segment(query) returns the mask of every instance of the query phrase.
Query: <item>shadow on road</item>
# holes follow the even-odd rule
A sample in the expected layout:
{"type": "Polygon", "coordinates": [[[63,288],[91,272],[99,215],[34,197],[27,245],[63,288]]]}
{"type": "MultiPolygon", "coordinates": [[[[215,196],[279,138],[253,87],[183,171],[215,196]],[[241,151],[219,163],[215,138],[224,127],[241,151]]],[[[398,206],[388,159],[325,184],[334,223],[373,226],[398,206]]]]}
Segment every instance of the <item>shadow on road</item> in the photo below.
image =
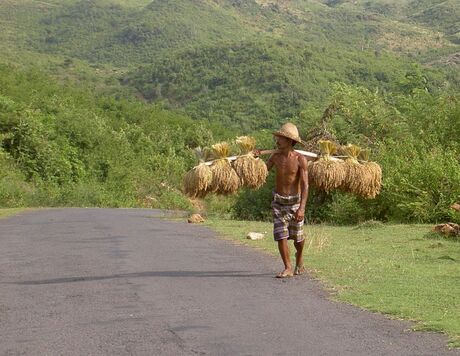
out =
{"type": "Polygon", "coordinates": [[[13,282],[6,282],[6,284],[25,285],[35,285],[56,284],[67,283],[84,282],[102,280],[122,278],[162,277],[197,278],[222,278],[261,277],[272,277],[272,275],[267,273],[259,274],[250,273],[247,271],[148,271],[146,272],[142,272],[118,274],[103,276],[82,276],[51,279],[31,281],[13,282]]]}

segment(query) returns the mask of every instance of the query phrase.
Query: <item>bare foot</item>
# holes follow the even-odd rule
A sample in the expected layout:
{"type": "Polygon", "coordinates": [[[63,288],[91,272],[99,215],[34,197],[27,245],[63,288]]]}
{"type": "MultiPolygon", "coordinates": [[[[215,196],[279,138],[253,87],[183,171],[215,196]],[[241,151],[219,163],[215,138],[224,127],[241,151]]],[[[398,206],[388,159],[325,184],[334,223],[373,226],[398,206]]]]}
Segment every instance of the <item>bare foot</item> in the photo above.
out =
{"type": "Polygon", "coordinates": [[[276,275],[276,278],[284,278],[293,277],[294,274],[293,273],[291,269],[285,269],[285,270],[281,272],[276,275]]]}
{"type": "Polygon", "coordinates": [[[294,273],[295,275],[299,275],[303,274],[306,270],[305,266],[301,265],[303,266],[296,266],[295,269],[294,273]]]}

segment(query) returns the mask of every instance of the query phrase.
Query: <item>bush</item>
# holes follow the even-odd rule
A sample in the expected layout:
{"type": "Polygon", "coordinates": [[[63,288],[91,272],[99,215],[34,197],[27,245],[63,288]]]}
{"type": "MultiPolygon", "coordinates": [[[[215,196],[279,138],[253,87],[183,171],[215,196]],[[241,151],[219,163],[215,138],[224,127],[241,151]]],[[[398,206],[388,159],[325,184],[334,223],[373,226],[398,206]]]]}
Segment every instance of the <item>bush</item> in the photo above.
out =
{"type": "Polygon", "coordinates": [[[364,221],[369,219],[368,214],[365,207],[361,203],[360,199],[352,195],[343,193],[336,193],[332,195],[332,201],[328,204],[327,209],[327,214],[325,214],[324,220],[330,222],[334,224],[343,225],[350,225],[360,223],[364,221]]]}
{"type": "Polygon", "coordinates": [[[95,97],[91,91],[60,86],[44,75],[35,71],[21,72],[11,68],[0,66],[0,169],[0,203],[4,206],[77,206],[132,207],[136,206],[178,209],[190,209],[190,203],[180,192],[182,177],[187,168],[195,163],[190,147],[209,145],[213,137],[210,126],[203,122],[194,121],[181,115],[139,102],[120,99],[95,97]],[[9,96],[4,95],[3,91],[8,92],[9,96]]]}
{"type": "Polygon", "coordinates": [[[390,220],[409,222],[433,222],[450,221],[455,218],[453,211],[449,209],[450,205],[460,198],[460,169],[457,152],[452,150],[427,149],[407,140],[399,144],[394,142],[381,150],[381,162],[384,167],[384,188],[377,200],[381,205],[377,208],[390,220]]]}
{"type": "Polygon", "coordinates": [[[259,190],[242,189],[238,195],[232,212],[232,216],[237,219],[244,220],[254,220],[269,221],[272,216],[271,210],[272,192],[274,188],[274,174],[271,173],[268,177],[266,183],[259,190]]]}
{"type": "Polygon", "coordinates": [[[0,207],[18,207],[27,205],[25,196],[33,189],[30,184],[26,184],[24,175],[14,166],[14,162],[10,156],[0,147],[0,207]]]}

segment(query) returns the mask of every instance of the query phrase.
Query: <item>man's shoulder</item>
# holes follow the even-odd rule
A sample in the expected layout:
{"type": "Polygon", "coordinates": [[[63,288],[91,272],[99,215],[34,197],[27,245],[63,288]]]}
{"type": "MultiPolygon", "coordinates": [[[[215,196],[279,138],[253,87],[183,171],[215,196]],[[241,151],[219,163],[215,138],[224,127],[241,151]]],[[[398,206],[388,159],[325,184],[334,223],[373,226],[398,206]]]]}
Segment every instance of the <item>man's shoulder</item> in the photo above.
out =
{"type": "Polygon", "coordinates": [[[301,165],[307,165],[307,160],[305,156],[300,153],[295,151],[297,160],[298,160],[300,166],[301,165]]]}
{"type": "MultiPolygon", "coordinates": [[[[288,156],[287,158],[291,161],[304,162],[306,163],[306,159],[302,154],[297,152],[298,151],[293,150],[293,155],[288,156]]],[[[269,160],[275,162],[281,158],[283,158],[283,154],[279,152],[275,152],[270,155],[269,160]]]]}
{"type": "Polygon", "coordinates": [[[281,154],[278,152],[274,152],[270,155],[269,160],[275,160],[279,158],[281,154]]]}

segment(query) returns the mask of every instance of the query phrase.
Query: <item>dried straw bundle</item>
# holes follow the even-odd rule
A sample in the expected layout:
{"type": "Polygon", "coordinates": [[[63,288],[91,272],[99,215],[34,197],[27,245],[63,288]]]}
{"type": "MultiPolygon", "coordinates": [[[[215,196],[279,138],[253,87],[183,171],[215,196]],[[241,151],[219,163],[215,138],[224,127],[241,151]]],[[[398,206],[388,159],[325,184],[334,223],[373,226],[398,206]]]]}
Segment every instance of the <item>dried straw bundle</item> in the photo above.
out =
{"type": "Polygon", "coordinates": [[[194,167],[188,171],[184,178],[183,185],[185,194],[192,198],[201,198],[205,197],[212,181],[212,172],[209,166],[204,163],[204,161],[209,152],[198,147],[194,150],[197,157],[200,161],[200,164],[194,167]]]}
{"type": "Polygon", "coordinates": [[[309,174],[310,174],[310,178],[314,185],[319,189],[328,192],[341,186],[345,178],[346,172],[344,164],[342,161],[335,161],[331,159],[331,155],[335,153],[338,147],[333,142],[325,140],[320,140],[318,143],[320,147],[321,155],[319,159],[312,164],[311,163],[309,174]]]}
{"type": "Polygon", "coordinates": [[[237,137],[235,141],[238,146],[240,147],[241,151],[242,154],[246,154],[249,153],[254,150],[256,145],[256,141],[254,137],[246,136],[239,136],[241,137],[237,137]]]}
{"type": "Polygon", "coordinates": [[[369,172],[364,165],[359,163],[358,158],[361,151],[361,147],[354,145],[350,144],[342,148],[344,152],[348,156],[345,161],[346,172],[346,176],[344,180],[343,184],[341,188],[349,192],[365,197],[370,183],[371,179],[369,172]]]}
{"type": "Polygon", "coordinates": [[[261,159],[259,158],[255,158],[254,165],[254,175],[256,178],[255,180],[257,183],[253,185],[248,184],[248,186],[252,188],[257,189],[265,183],[268,175],[268,171],[266,163],[261,159]]]}
{"type": "Polygon", "coordinates": [[[235,171],[241,180],[241,184],[254,189],[257,189],[265,183],[268,172],[267,167],[264,161],[255,157],[251,152],[255,147],[255,139],[247,136],[241,136],[236,139],[236,143],[239,145],[243,155],[237,158],[232,164],[235,171]]]}
{"type": "Polygon", "coordinates": [[[363,191],[363,196],[367,198],[373,199],[380,193],[382,182],[382,170],[379,164],[375,162],[367,162],[363,164],[365,168],[368,172],[369,179],[368,183],[363,191]]]}
{"type": "Polygon", "coordinates": [[[210,186],[210,191],[215,192],[219,194],[232,194],[236,192],[240,186],[240,179],[235,171],[229,162],[226,158],[229,154],[230,150],[228,143],[223,142],[213,145],[212,148],[214,153],[218,159],[214,161],[210,168],[212,173],[212,180],[210,186]]]}
{"type": "Polygon", "coordinates": [[[252,154],[248,154],[243,156],[238,157],[232,164],[234,169],[241,181],[242,185],[255,189],[257,189],[265,183],[268,173],[267,167],[264,161],[258,158],[255,158],[252,154]]]}
{"type": "Polygon", "coordinates": [[[375,162],[369,162],[369,150],[363,150],[359,156],[361,159],[367,161],[363,164],[367,173],[366,177],[367,181],[361,194],[366,198],[374,198],[380,193],[382,182],[382,170],[379,164],[375,162]]]}
{"type": "Polygon", "coordinates": [[[212,172],[209,166],[208,167],[205,163],[201,163],[188,171],[184,178],[184,190],[185,194],[192,198],[201,198],[205,197],[211,184],[212,180],[212,172]]]}

